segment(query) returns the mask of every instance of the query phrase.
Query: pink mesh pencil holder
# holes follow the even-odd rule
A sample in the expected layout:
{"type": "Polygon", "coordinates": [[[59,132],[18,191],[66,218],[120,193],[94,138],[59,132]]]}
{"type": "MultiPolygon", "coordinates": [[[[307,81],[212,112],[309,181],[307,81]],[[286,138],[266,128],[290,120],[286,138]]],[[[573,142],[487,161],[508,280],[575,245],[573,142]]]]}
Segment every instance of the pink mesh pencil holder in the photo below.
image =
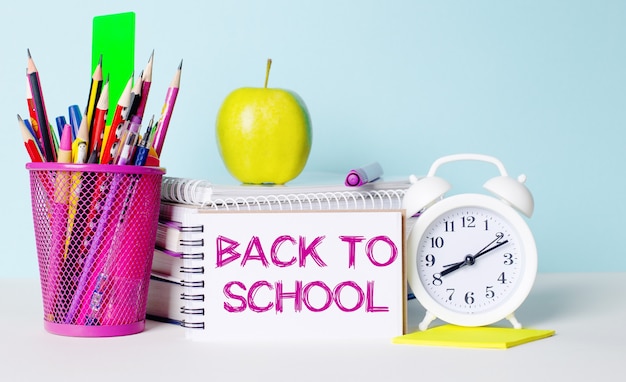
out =
{"type": "Polygon", "coordinates": [[[33,219],[44,311],[44,328],[51,333],[70,336],[93,337],[117,336],[138,333],[144,330],[148,289],[158,220],[162,176],[166,171],[161,168],[137,166],[43,163],[28,163],[25,168],[29,169],[33,219]]]}

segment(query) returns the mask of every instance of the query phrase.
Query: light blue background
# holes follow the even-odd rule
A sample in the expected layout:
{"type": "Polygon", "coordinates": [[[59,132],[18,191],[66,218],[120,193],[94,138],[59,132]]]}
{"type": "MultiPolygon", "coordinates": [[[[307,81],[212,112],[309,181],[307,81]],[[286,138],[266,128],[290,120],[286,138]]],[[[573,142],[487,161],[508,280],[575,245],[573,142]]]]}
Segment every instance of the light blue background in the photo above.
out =
{"type": "MultiPolygon", "coordinates": [[[[376,160],[383,166],[386,176],[424,175],[437,157],[466,151],[497,156],[512,175],[525,173],[536,204],[535,215],[528,221],[536,236],[540,259],[539,272],[626,271],[626,258],[620,244],[624,234],[624,173],[626,133],[626,1],[329,1],[105,1],[34,0],[27,2],[3,2],[0,6],[0,124],[4,130],[0,153],[5,167],[1,192],[2,203],[0,277],[37,277],[37,268],[27,174],[24,165],[28,160],[16,122],[16,113],[27,115],[24,71],[29,47],[40,72],[49,117],[65,114],[69,104],[86,104],[90,79],[91,23],[94,16],[131,11],[137,12],[135,71],[143,70],[151,51],[155,51],[153,82],[146,114],[159,114],[165,91],[180,60],[184,59],[181,89],[161,160],[169,176],[206,178],[218,183],[234,183],[221,162],[214,139],[214,120],[221,101],[233,88],[263,85],[266,58],[273,58],[270,86],[293,89],[304,98],[313,119],[314,143],[305,172],[340,172],[376,160]]],[[[497,175],[495,167],[476,163],[458,163],[443,167],[439,174],[453,183],[455,191],[479,191],[484,180],[497,175]]]]}

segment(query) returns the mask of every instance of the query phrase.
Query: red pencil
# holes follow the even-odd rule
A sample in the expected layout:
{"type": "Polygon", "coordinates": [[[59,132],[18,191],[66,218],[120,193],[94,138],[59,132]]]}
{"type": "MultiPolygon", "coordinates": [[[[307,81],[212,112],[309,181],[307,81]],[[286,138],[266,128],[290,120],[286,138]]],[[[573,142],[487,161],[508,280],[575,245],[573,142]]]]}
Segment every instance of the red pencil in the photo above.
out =
{"type": "Polygon", "coordinates": [[[32,162],[43,162],[43,158],[35,139],[26,126],[23,120],[19,114],[17,116],[19,126],[21,130],[24,142],[24,144],[32,162]]]}
{"type": "Polygon", "coordinates": [[[133,80],[133,76],[131,75],[118,101],[116,109],[110,126],[103,142],[103,148],[100,157],[100,163],[105,164],[111,164],[113,157],[112,152],[117,146],[117,144],[121,135],[121,129],[125,121],[124,116],[124,111],[130,107],[131,97],[131,89],[133,80]]]}

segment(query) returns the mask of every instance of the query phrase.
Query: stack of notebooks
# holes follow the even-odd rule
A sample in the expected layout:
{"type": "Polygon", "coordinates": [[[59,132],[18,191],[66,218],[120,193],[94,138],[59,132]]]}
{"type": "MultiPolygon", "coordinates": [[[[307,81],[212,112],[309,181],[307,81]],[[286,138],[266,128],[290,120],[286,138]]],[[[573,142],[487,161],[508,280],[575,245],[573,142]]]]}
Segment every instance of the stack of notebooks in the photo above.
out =
{"type": "MultiPolygon", "coordinates": [[[[217,308],[210,305],[208,288],[223,288],[223,293],[231,298],[220,303],[220,310],[253,310],[258,308],[251,299],[255,293],[263,298],[263,309],[280,311],[278,299],[275,307],[272,298],[261,295],[279,286],[275,280],[288,280],[292,273],[306,293],[320,286],[337,282],[326,289],[327,297],[315,303],[312,292],[304,302],[304,310],[326,309],[325,302],[334,299],[340,310],[350,310],[386,308],[391,314],[368,315],[362,317],[384,317],[384,326],[380,335],[387,338],[403,334],[404,305],[407,299],[402,269],[402,248],[404,235],[413,219],[405,219],[401,201],[410,185],[409,178],[396,181],[377,180],[359,187],[347,187],[341,181],[282,186],[216,185],[204,180],[164,177],[162,185],[160,215],[148,300],[147,315],[149,319],[174,323],[189,328],[188,337],[203,337],[196,332],[210,331],[205,321],[213,320],[217,308]],[[332,268],[341,268],[344,264],[332,263],[324,252],[329,247],[339,253],[345,246],[350,262],[334,274],[332,268]],[[222,284],[212,285],[225,274],[218,271],[232,266],[231,275],[241,273],[241,279],[229,283],[228,279],[221,280],[222,284]],[[378,266],[366,272],[375,280],[365,280],[365,265],[359,255],[366,247],[370,262],[378,266]],[[306,284],[306,280],[323,277],[323,283],[306,284]],[[253,274],[258,263],[260,268],[250,281],[245,274],[253,274]],[[237,235],[246,233],[246,239],[231,239],[237,235]],[[253,283],[254,277],[270,279],[253,283]],[[395,296],[392,301],[385,301],[386,296],[395,296]],[[217,259],[207,253],[218,252],[217,259]],[[349,277],[355,280],[345,281],[339,279],[349,277]],[[352,293],[358,297],[347,301],[352,293]]],[[[332,319],[341,327],[341,316],[332,319]]],[[[268,333],[275,337],[269,321],[268,333]]],[[[277,312],[269,314],[276,322],[277,312]]],[[[287,335],[294,335],[287,330],[281,329],[287,335]]],[[[288,327],[288,318],[281,327],[288,327]]],[[[242,336],[252,334],[243,330],[242,336]]]]}

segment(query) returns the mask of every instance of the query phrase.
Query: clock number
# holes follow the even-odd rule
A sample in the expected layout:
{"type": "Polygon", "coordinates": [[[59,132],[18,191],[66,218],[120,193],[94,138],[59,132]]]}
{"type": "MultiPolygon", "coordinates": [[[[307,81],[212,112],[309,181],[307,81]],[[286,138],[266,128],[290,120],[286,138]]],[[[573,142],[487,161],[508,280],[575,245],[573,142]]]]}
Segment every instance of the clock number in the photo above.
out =
{"type": "Polygon", "coordinates": [[[442,237],[434,237],[432,238],[431,239],[431,248],[442,248],[444,244],[444,241],[442,237]]]}
{"type": "Polygon", "coordinates": [[[470,228],[474,228],[475,226],[475,218],[472,216],[462,217],[462,223],[463,227],[470,228]]]}
{"type": "Polygon", "coordinates": [[[455,292],[455,289],[453,288],[449,288],[445,290],[449,293],[448,301],[452,301],[453,296],[455,292]]]}
{"type": "Polygon", "coordinates": [[[454,221],[445,221],[445,231],[448,232],[454,232],[454,221]]]}
{"type": "Polygon", "coordinates": [[[433,279],[432,284],[435,286],[440,286],[442,285],[442,281],[441,276],[439,273],[435,273],[434,275],[433,273],[433,279]]]}
{"type": "Polygon", "coordinates": [[[501,239],[505,236],[504,235],[502,232],[497,232],[496,235],[496,239],[497,237],[496,243],[498,244],[502,243],[501,239]]]}
{"type": "Polygon", "coordinates": [[[486,286],[485,296],[487,299],[491,299],[495,297],[495,294],[493,290],[492,291],[493,286],[486,286]]]}
{"type": "Polygon", "coordinates": [[[502,256],[504,256],[505,260],[503,261],[504,265],[512,265],[513,263],[513,255],[510,253],[506,253],[502,256]]]}
{"type": "Polygon", "coordinates": [[[474,303],[475,301],[474,297],[474,292],[467,292],[465,295],[465,300],[466,304],[470,305],[474,303]]]}
{"type": "Polygon", "coordinates": [[[488,231],[489,229],[488,219],[487,219],[485,220],[484,221],[485,227],[485,231],[488,231]]]}
{"type": "Polygon", "coordinates": [[[435,256],[432,254],[427,254],[425,257],[425,261],[426,261],[425,265],[428,267],[432,267],[435,263],[435,256]]]}
{"type": "Polygon", "coordinates": [[[497,279],[499,281],[503,284],[504,284],[508,281],[507,280],[505,276],[505,274],[503,271],[497,279]]]}

